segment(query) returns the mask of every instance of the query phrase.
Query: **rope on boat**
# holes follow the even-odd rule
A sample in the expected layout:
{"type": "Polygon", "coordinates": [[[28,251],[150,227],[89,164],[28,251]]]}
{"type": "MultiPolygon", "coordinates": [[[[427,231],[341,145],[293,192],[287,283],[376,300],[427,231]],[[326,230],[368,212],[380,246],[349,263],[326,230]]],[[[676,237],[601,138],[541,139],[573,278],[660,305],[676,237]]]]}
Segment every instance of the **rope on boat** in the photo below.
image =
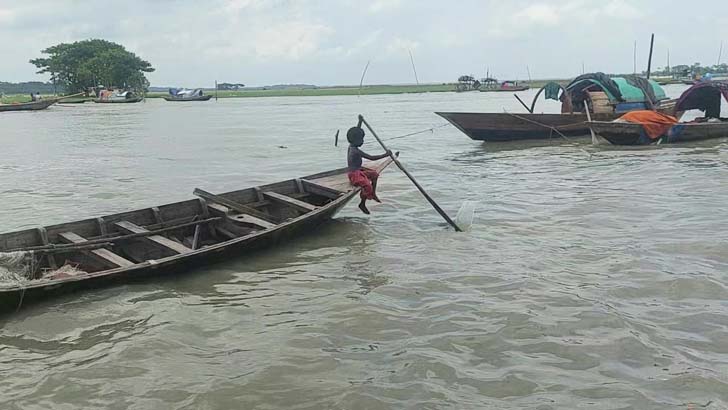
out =
{"type": "MultiPolygon", "coordinates": [[[[448,123],[444,123],[442,124],[425,129],[418,131],[402,135],[386,139],[383,139],[383,141],[389,141],[403,138],[428,132],[434,133],[434,129],[438,129],[452,124],[448,123]]],[[[366,142],[364,143],[366,144],[372,143],[374,142],[370,140],[366,142]]]]}
{"type": "Polygon", "coordinates": [[[583,152],[588,155],[588,159],[592,158],[593,154],[584,149],[580,147],[561,132],[556,128],[552,126],[545,124],[511,113],[504,109],[504,112],[509,115],[521,120],[537,125],[550,129],[552,133],[556,133],[573,146],[577,148],[583,152]]]}

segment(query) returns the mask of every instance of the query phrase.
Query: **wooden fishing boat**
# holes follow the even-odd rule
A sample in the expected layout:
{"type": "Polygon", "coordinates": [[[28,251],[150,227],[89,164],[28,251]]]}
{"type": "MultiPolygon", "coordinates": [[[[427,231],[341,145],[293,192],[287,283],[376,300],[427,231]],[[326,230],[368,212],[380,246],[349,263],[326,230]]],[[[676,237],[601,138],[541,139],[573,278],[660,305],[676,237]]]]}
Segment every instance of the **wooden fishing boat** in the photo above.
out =
{"type": "Polygon", "coordinates": [[[526,85],[521,85],[516,81],[504,81],[500,84],[497,79],[487,78],[482,80],[481,85],[478,91],[485,92],[511,92],[524,91],[530,89],[530,86],[526,85]]]}
{"type": "Polygon", "coordinates": [[[609,122],[595,121],[590,123],[591,128],[599,135],[614,145],[642,145],[672,143],[694,142],[703,140],[728,137],[728,119],[722,119],[722,121],[714,122],[695,122],[679,123],[674,125],[663,135],[655,139],[652,139],[645,135],[643,125],[638,123],[622,122],[609,122]]]}
{"type": "Polygon", "coordinates": [[[211,99],[213,95],[190,96],[192,97],[178,97],[170,95],[166,95],[162,96],[162,98],[167,101],[178,101],[182,102],[191,101],[207,101],[211,99]]]}
{"type": "Polygon", "coordinates": [[[585,110],[589,110],[593,120],[602,121],[610,121],[631,110],[642,109],[649,106],[662,112],[673,114],[675,100],[668,100],[663,89],[653,81],[645,79],[643,85],[651,87],[653,96],[632,84],[638,80],[618,77],[611,78],[601,73],[594,73],[578,77],[566,87],[554,82],[548,83],[537,92],[530,106],[526,106],[528,113],[506,113],[436,112],[473,140],[496,142],[534,140],[560,138],[556,130],[569,137],[584,136],[589,134],[585,110]],[[547,98],[561,101],[561,114],[535,113],[535,106],[540,96],[544,91],[547,98]]]}
{"type": "Polygon", "coordinates": [[[58,102],[58,99],[46,99],[37,101],[25,103],[11,104],[0,104],[0,112],[15,111],[28,111],[41,110],[45,109],[58,102]]]}
{"type": "Polygon", "coordinates": [[[94,99],[93,101],[96,103],[137,103],[143,101],[144,98],[142,96],[138,96],[136,97],[121,99],[94,99]]]}
{"type": "MultiPolygon", "coordinates": [[[[297,235],[311,232],[320,224],[330,219],[360,191],[351,186],[347,177],[347,169],[343,168],[296,179],[215,195],[198,189],[194,190],[195,199],[90,219],[0,234],[0,255],[24,260],[22,273],[26,277],[18,282],[0,284],[0,311],[14,310],[29,303],[76,289],[142,278],[165,273],[178,273],[192,266],[206,264],[227,256],[234,256],[289,240],[297,235]]],[[[368,163],[369,168],[381,171],[390,164],[391,158],[368,163]]]]}
{"type": "Polygon", "coordinates": [[[625,116],[616,121],[594,121],[588,124],[592,130],[614,145],[641,145],[688,142],[728,137],[728,119],[720,117],[722,100],[728,101],[728,82],[699,82],[684,92],[675,104],[674,111],[681,116],[688,110],[699,110],[704,112],[705,116],[689,122],[677,122],[678,118],[667,117],[647,111],[625,116]]]}

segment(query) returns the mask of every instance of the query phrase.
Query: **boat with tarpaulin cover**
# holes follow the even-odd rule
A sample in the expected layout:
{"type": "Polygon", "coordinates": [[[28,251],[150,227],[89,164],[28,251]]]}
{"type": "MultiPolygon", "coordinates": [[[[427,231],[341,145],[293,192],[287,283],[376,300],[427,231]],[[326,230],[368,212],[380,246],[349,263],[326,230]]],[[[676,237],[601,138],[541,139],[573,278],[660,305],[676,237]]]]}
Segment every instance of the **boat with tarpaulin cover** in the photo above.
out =
{"type": "MultiPolygon", "coordinates": [[[[74,290],[144,278],[163,273],[176,274],[192,266],[205,265],[222,258],[238,256],[251,251],[291,240],[297,235],[309,233],[322,223],[330,219],[359,192],[359,188],[351,186],[347,176],[348,168],[343,168],[308,176],[216,195],[199,189],[194,189],[195,199],[77,221],[0,234],[0,262],[5,261],[0,270],[13,275],[13,280],[0,282],[0,312],[12,311],[29,303],[74,290]]],[[[392,162],[390,158],[368,163],[367,167],[380,172],[392,162]]]]}
{"type": "Polygon", "coordinates": [[[552,139],[559,138],[554,129],[569,137],[589,135],[589,129],[586,125],[587,117],[584,110],[588,108],[593,120],[610,121],[629,111],[648,108],[654,108],[661,112],[673,114],[675,100],[669,100],[661,86],[654,81],[636,77],[610,77],[602,73],[580,75],[565,87],[555,82],[548,83],[537,92],[532,101],[527,113],[512,113],[436,112],[473,140],[495,142],[552,139]],[[559,101],[561,105],[561,114],[536,113],[535,106],[542,93],[546,99],[559,101]]]}
{"type": "Polygon", "coordinates": [[[614,145],[641,145],[688,142],[728,137],[728,118],[721,118],[721,107],[723,99],[728,101],[728,83],[711,81],[698,83],[682,93],[675,105],[675,117],[652,111],[637,111],[628,113],[613,122],[595,121],[588,124],[595,132],[614,145]],[[677,122],[685,112],[691,110],[698,110],[704,113],[703,117],[698,117],[688,122],[677,122]]]}
{"type": "Polygon", "coordinates": [[[189,90],[187,89],[177,89],[171,88],[167,94],[161,97],[167,101],[191,102],[192,101],[207,101],[211,99],[213,95],[205,95],[202,89],[189,90]]]}
{"type": "Polygon", "coordinates": [[[131,91],[121,91],[119,92],[111,90],[101,90],[98,98],[93,101],[99,103],[137,103],[143,101],[144,97],[137,94],[131,91]]]}

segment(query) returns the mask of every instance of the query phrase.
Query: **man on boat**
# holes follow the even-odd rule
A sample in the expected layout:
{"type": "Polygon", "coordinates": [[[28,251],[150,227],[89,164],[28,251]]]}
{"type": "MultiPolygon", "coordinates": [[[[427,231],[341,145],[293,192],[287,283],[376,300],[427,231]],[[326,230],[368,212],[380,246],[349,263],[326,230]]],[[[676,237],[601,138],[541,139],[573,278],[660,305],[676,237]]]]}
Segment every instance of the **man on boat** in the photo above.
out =
{"type": "Polygon", "coordinates": [[[362,166],[362,157],[371,160],[377,160],[385,158],[392,155],[389,149],[386,153],[379,155],[370,155],[366,153],[359,148],[363,145],[365,133],[361,127],[356,126],[349,129],[347,133],[347,139],[350,144],[347,155],[348,169],[348,177],[351,184],[361,188],[360,193],[361,201],[359,205],[360,210],[366,214],[371,214],[366,205],[366,200],[370,199],[381,202],[376,193],[377,180],[379,175],[376,171],[362,166]]]}

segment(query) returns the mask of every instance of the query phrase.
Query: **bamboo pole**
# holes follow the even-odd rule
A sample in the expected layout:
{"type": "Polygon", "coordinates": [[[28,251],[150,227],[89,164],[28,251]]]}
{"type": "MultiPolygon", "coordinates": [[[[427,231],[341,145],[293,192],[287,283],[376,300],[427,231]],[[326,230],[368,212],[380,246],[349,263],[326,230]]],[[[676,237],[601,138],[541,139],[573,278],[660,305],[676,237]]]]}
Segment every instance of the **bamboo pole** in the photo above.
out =
{"type": "Polygon", "coordinates": [[[358,126],[361,127],[362,122],[366,126],[385,151],[388,151],[390,157],[402,172],[406,175],[425,198],[450,226],[454,228],[456,232],[463,232],[457,225],[427,193],[424,189],[404,167],[398,160],[396,156],[390,151],[378,136],[362,115],[359,115],[359,122],[358,126]]]}

